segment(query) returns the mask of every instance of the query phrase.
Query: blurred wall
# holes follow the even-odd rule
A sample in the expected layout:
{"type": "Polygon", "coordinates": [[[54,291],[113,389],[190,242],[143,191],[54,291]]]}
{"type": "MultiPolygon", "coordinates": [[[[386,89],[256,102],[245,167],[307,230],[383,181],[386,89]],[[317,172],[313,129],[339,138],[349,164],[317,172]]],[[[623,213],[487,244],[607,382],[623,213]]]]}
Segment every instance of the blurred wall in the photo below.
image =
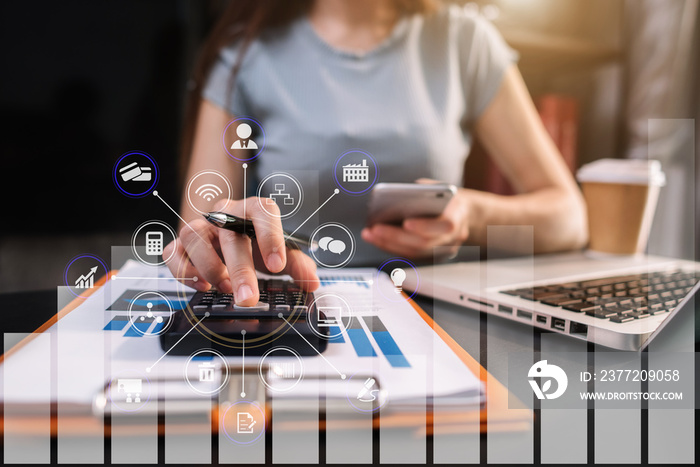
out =
{"type": "Polygon", "coordinates": [[[52,288],[59,283],[66,262],[79,253],[93,253],[109,260],[110,246],[128,243],[132,231],[143,222],[157,217],[176,226],[177,220],[164,205],[152,197],[135,200],[120,195],[113,185],[111,171],[118,157],[129,150],[142,150],[157,159],[161,174],[158,191],[176,207],[179,203],[176,163],[185,85],[195,50],[212,22],[212,2],[196,0],[110,0],[90,1],[66,0],[59,1],[0,1],[0,35],[3,69],[0,91],[0,126],[2,130],[4,183],[0,184],[0,192],[8,213],[0,228],[0,292],[52,288]]]}
{"type": "Polygon", "coordinates": [[[662,189],[649,243],[649,253],[687,259],[695,259],[698,239],[695,227],[697,213],[694,195],[697,191],[696,166],[697,162],[695,121],[698,111],[697,99],[699,78],[698,73],[698,0],[627,0],[626,104],[625,115],[627,157],[642,159],[648,158],[660,160],[667,177],[667,185],[662,189]]]}
{"type": "MultiPolygon", "coordinates": [[[[147,200],[135,202],[118,194],[111,181],[111,167],[121,154],[136,149],[148,152],[156,158],[161,169],[160,191],[178,204],[175,172],[185,81],[191,64],[192,44],[198,43],[206,22],[204,11],[210,3],[184,0],[107,0],[93,1],[63,0],[59,2],[45,1],[12,1],[0,3],[0,35],[3,45],[3,84],[0,88],[0,120],[3,130],[3,172],[21,181],[21,189],[2,185],[4,199],[13,204],[13,210],[41,209],[44,231],[67,232],[85,232],[131,229],[131,222],[161,209],[147,200]]],[[[36,224],[19,220],[2,225],[2,234],[35,232],[36,224]]]]}

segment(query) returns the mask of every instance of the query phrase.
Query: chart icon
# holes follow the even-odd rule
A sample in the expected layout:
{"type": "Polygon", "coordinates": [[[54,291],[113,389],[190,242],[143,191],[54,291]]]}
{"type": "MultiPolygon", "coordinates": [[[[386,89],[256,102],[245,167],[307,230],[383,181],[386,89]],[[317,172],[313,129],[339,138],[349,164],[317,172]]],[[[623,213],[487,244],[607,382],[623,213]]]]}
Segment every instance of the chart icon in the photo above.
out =
{"type": "Polygon", "coordinates": [[[82,298],[87,298],[103,276],[108,278],[108,269],[106,263],[100,258],[94,255],[88,254],[73,257],[68,263],[64,271],[64,284],[67,288],[74,296],[82,298]]]}
{"type": "Polygon", "coordinates": [[[80,276],[75,282],[75,287],[79,289],[91,289],[94,285],[94,275],[98,268],[96,267],[91,268],[89,273],[80,276]]]}

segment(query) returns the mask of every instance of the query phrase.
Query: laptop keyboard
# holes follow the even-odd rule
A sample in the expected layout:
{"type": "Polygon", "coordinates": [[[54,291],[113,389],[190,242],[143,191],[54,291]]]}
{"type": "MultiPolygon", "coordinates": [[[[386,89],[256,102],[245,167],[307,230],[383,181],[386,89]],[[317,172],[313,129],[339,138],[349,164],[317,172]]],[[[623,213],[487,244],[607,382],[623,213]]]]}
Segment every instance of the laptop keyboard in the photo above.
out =
{"type": "Polygon", "coordinates": [[[304,292],[300,287],[290,281],[258,279],[260,298],[259,302],[254,306],[244,307],[235,304],[233,294],[223,293],[213,290],[202,292],[196,292],[190,302],[190,306],[195,316],[204,316],[206,312],[213,318],[246,319],[264,319],[279,318],[280,313],[286,318],[292,315],[307,312],[309,300],[313,300],[313,294],[304,292]]]}
{"type": "Polygon", "coordinates": [[[562,308],[575,312],[618,323],[625,323],[655,315],[671,312],[694,287],[698,279],[695,272],[675,270],[642,274],[609,277],[602,279],[577,282],[559,283],[549,285],[505,291],[503,293],[520,297],[524,299],[562,308]]]}

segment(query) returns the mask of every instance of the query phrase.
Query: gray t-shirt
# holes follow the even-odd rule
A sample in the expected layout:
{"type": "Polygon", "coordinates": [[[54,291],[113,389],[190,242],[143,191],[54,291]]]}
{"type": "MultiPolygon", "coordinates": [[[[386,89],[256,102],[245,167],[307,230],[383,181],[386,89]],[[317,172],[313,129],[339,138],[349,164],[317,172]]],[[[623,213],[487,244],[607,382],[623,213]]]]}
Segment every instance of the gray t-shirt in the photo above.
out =
{"type": "MultiPolygon", "coordinates": [[[[336,159],[348,150],[358,148],[372,155],[379,169],[378,182],[412,182],[423,176],[459,185],[465,160],[471,144],[470,128],[496,94],[505,71],[517,57],[491,24],[453,5],[427,16],[415,15],[402,19],[383,43],[367,53],[357,54],[335,49],[317,36],[306,16],[285,28],[264,34],[253,42],[246,52],[237,78],[232,82],[231,74],[238,57],[238,43],[223,49],[211,72],[203,97],[234,115],[252,117],[264,127],[265,149],[249,168],[248,195],[255,194],[257,182],[280,170],[299,179],[304,191],[303,205],[294,215],[282,221],[286,231],[294,230],[331,196],[337,184],[333,176],[336,159]]],[[[358,234],[364,225],[368,193],[356,197],[341,191],[299,229],[298,236],[309,236],[316,227],[327,222],[341,223],[354,233],[357,246],[351,265],[376,265],[391,256],[363,242],[358,234]]],[[[229,157],[222,149],[222,157],[229,157]]]]}

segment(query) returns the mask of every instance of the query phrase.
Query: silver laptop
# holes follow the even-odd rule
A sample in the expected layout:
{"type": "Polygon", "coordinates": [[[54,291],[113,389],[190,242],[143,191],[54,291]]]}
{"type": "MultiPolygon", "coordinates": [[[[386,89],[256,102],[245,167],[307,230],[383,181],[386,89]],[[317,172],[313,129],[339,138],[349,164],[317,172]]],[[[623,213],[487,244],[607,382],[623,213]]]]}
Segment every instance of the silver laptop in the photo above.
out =
{"type": "Polygon", "coordinates": [[[612,348],[623,350],[640,350],[646,347],[665,325],[683,309],[694,306],[692,299],[700,287],[700,263],[651,256],[604,258],[594,258],[582,252],[521,258],[457,263],[417,268],[417,274],[409,273],[403,285],[404,289],[428,296],[612,348]]]}

